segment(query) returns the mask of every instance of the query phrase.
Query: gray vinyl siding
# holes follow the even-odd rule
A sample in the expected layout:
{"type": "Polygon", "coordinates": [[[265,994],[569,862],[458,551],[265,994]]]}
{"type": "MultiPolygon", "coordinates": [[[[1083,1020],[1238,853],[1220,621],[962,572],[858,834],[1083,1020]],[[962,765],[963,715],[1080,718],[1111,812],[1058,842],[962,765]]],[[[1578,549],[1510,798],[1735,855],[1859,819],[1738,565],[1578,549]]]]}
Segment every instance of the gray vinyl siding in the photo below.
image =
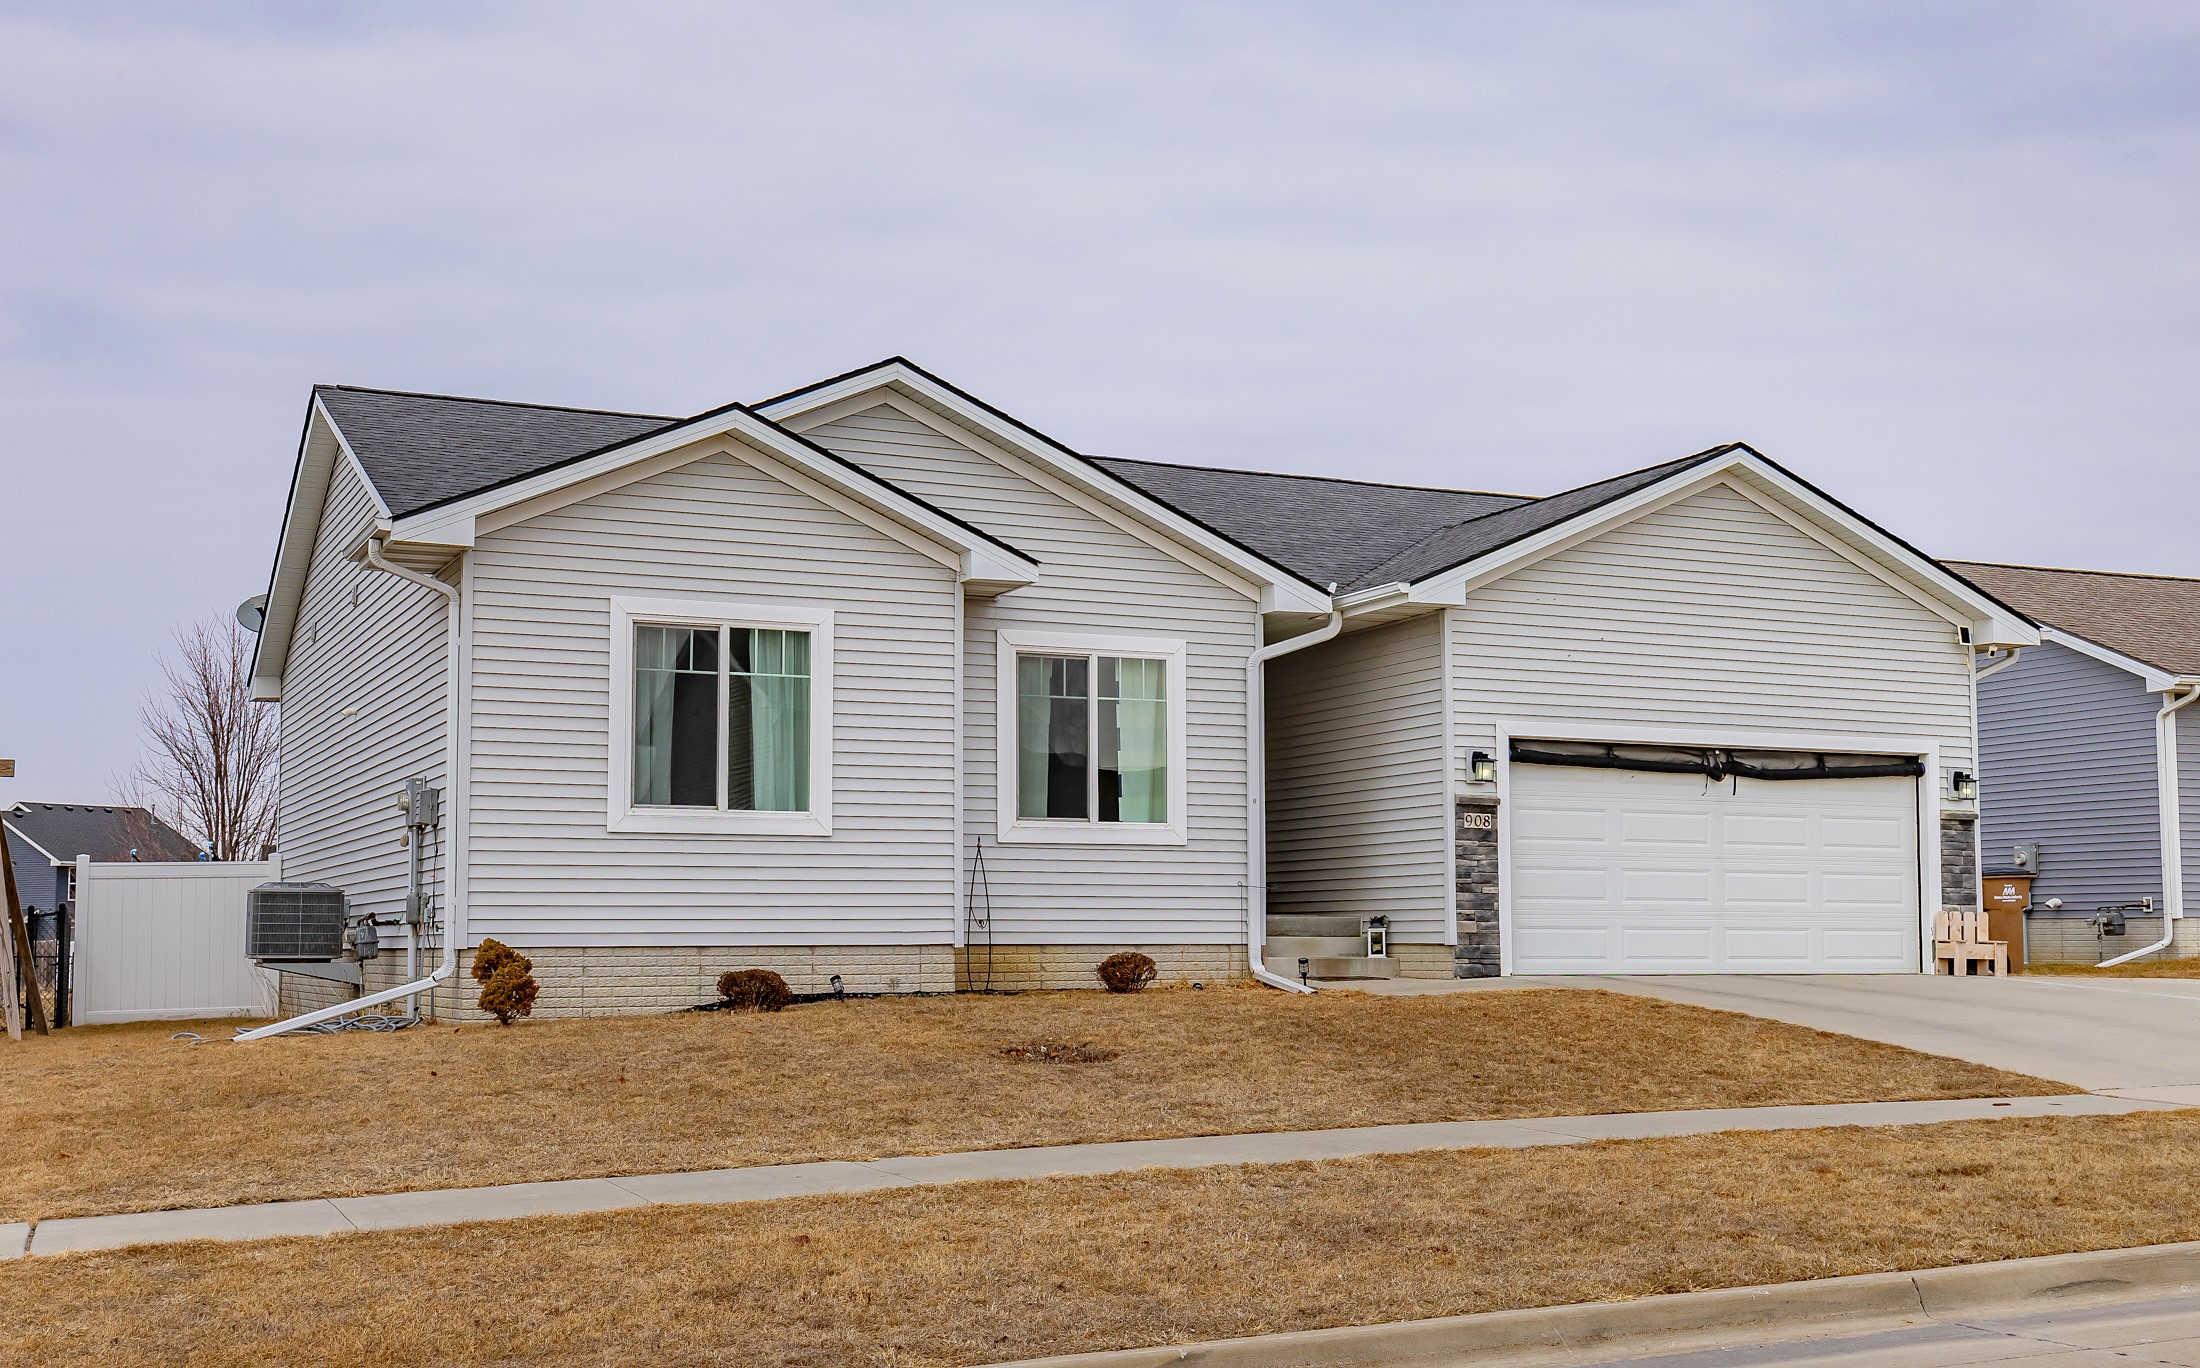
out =
{"type": "Polygon", "coordinates": [[[983,841],[985,879],[978,891],[978,911],[990,905],[993,935],[1003,943],[1230,943],[1242,940],[1247,892],[1245,662],[1259,635],[1257,602],[1052,491],[1034,479],[891,407],[882,406],[807,430],[805,436],[997,536],[1040,561],[1040,582],[993,600],[971,600],[965,624],[965,844],[972,855],[983,841]],[[1002,845],[997,838],[997,631],[1053,631],[1176,639],[1187,642],[1187,846],[1002,845]]]}
{"type": "Polygon", "coordinates": [[[1600,726],[1717,735],[1737,728],[1937,742],[1942,766],[1970,767],[1971,692],[1966,653],[1952,624],[1721,482],[1470,592],[1464,607],[1452,611],[1457,750],[1491,749],[1500,724],[1567,723],[1594,736],[1600,726]]]}
{"type": "Polygon", "coordinates": [[[2043,846],[2042,872],[2033,889],[2034,905],[2059,896],[2073,912],[2160,895],[2161,875],[2154,721],[2158,701],[2135,675],[2059,645],[2043,642],[1980,684],[1981,832],[1985,867],[2006,867],[2018,842],[2037,841],[2043,846]]]}
{"type": "Polygon", "coordinates": [[[348,463],[337,464],[307,577],[280,702],[279,845],[285,879],[328,882],[345,889],[355,907],[385,916],[402,912],[407,874],[396,799],[409,776],[444,784],[447,600],[434,591],[367,568],[345,557],[371,526],[374,514],[369,494],[348,463]]]}
{"type": "Polygon", "coordinates": [[[1445,940],[1450,869],[1442,720],[1442,614],[1434,614],[1354,634],[1271,661],[1268,670],[1268,912],[1386,914],[1399,942],[1441,943],[1445,940]]]}
{"type": "Polygon", "coordinates": [[[483,536],[472,556],[470,931],[527,946],[826,945],[946,944],[952,933],[956,575],[952,569],[722,451],[483,536]],[[834,612],[831,835],[609,833],[607,826],[610,750],[611,688],[632,686],[609,678],[613,595],[807,606],[834,612]]]}

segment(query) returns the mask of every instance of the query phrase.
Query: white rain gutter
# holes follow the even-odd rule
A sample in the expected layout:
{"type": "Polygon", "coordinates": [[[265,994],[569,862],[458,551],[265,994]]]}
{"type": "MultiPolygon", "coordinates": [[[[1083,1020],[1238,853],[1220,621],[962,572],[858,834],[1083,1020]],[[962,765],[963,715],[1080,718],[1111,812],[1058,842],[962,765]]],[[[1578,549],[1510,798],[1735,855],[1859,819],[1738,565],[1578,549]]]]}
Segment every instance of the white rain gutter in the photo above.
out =
{"type": "MultiPolygon", "coordinates": [[[[459,737],[461,678],[460,639],[461,634],[460,589],[434,577],[391,562],[383,556],[381,538],[370,536],[364,543],[363,556],[366,566],[443,594],[447,604],[446,685],[446,792],[443,807],[455,829],[458,822],[457,777],[462,758],[459,737]]],[[[238,1034],[234,1039],[240,1042],[266,1038],[309,1027],[430,990],[451,977],[457,966],[458,947],[463,937],[463,920],[458,900],[450,895],[455,881],[446,880],[447,913],[442,960],[426,977],[238,1034]]],[[[444,847],[455,856],[458,846],[453,840],[444,847]]],[[[417,926],[410,934],[418,936],[417,926]]]]}
{"type": "Polygon", "coordinates": [[[1248,879],[1247,945],[1249,970],[1256,981],[1296,993],[1312,993],[1313,989],[1267,970],[1261,961],[1265,935],[1266,884],[1265,771],[1265,664],[1272,659],[1328,641],[1340,634],[1344,613],[1333,609],[1326,625],[1311,632],[1256,649],[1247,659],[1248,765],[1248,879]]]}
{"type": "Polygon", "coordinates": [[[2200,699],[2200,684],[2188,683],[2181,698],[2165,690],[2165,700],[2157,715],[2157,757],[2161,860],[2163,879],[2163,914],[2161,939],[2154,943],[2101,962],[2099,968],[2117,965],[2168,947],[2174,938],[2175,922],[2182,917],[2181,817],[2179,803],[2175,712],[2200,699]]]}

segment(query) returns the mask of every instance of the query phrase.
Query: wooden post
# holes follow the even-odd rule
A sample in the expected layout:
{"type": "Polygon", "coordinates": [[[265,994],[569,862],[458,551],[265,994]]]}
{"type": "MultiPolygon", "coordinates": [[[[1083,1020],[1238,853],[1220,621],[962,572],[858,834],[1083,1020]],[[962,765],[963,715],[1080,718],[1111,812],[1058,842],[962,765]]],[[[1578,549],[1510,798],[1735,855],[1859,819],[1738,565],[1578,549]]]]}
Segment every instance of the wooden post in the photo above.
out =
{"type": "MultiPolygon", "coordinates": [[[[26,997],[32,1025],[41,1036],[50,1034],[42,997],[38,992],[29,936],[13,872],[12,858],[7,855],[4,842],[0,842],[0,883],[4,883],[8,931],[16,960],[28,988],[26,997]]],[[[10,1008],[11,1038],[20,1039],[20,1029],[15,1020],[11,1003],[10,1008]]],[[[14,973],[9,973],[9,996],[13,997],[14,973]]]]}

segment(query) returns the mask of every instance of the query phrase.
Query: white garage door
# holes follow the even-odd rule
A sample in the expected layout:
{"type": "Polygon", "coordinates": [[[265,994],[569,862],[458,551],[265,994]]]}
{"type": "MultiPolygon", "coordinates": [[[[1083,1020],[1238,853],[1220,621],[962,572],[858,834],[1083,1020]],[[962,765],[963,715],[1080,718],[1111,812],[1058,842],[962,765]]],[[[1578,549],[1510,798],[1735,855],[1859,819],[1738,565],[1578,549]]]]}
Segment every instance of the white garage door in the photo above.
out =
{"type": "Polygon", "coordinates": [[[1921,963],[1916,778],[1769,780],[1522,764],[1510,768],[1511,925],[1516,973],[1915,972],[1921,963]]]}

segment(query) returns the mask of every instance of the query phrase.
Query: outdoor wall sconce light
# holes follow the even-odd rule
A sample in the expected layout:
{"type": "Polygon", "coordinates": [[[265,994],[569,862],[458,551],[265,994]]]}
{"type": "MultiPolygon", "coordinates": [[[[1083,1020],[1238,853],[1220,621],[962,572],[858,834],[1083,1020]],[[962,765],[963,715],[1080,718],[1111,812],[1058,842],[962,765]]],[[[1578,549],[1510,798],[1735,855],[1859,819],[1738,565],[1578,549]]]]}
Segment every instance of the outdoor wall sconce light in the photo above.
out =
{"type": "Polygon", "coordinates": [[[1494,757],[1487,752],[1476,751],[1471,754],[1469,768],[1470,778],[1476,783],[1494,783],[1497,776],[1497,769],[1494,757]]]}
{"type": "Polygon", "coordinates": [[[1975,801],[1980,793],[1977,777],[1973,772],[1957,769],[1949,772],[1948,780],[1950,797],[1958,801],[1975,801]]]}

